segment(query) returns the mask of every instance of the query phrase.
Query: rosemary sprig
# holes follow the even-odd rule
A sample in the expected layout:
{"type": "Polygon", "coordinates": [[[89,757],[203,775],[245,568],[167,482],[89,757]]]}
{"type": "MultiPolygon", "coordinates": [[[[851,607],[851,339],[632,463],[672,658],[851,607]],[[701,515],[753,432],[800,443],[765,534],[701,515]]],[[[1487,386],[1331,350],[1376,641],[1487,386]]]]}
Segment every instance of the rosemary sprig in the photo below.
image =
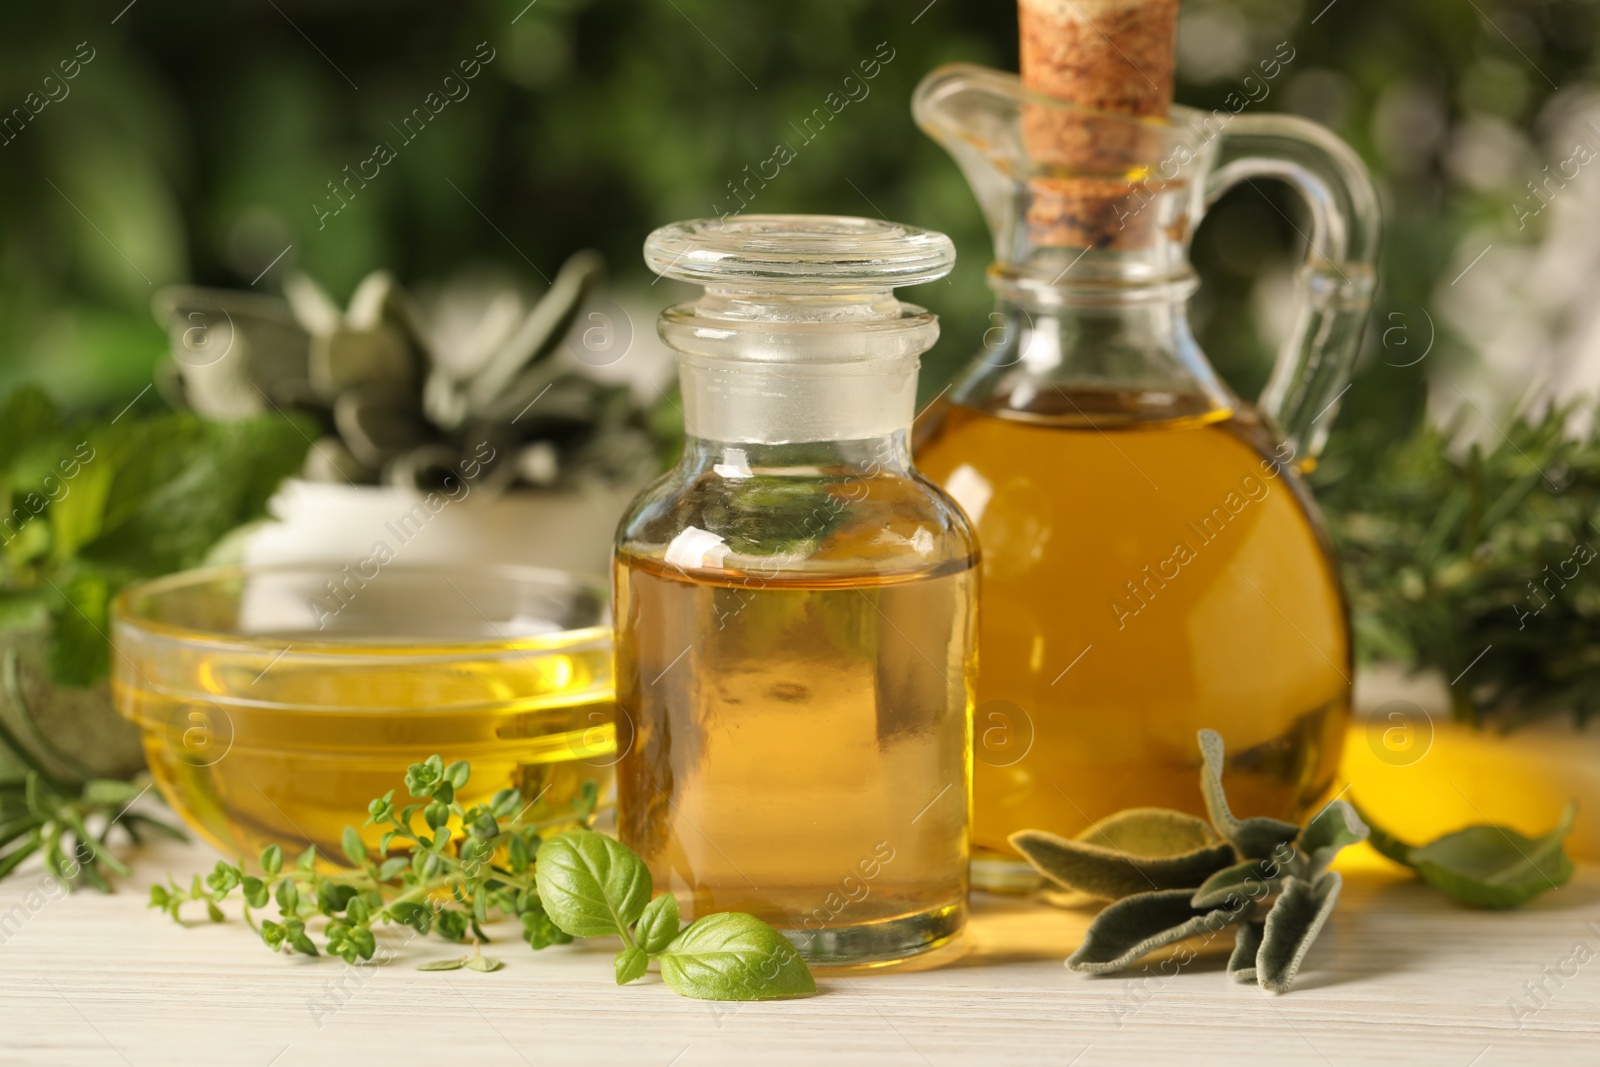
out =
{"type": "Polygon", "coordinates": [[[1576,410],[1556,407],[1541,417],[1497,421],[1502,430],[1481,443],[1458,448],[1465,425],[1422,426],[1395,446],[1358,431],[1337,438],[1313,480],[1345,567],[1361,657],[1437,669],[1448,679],[1462,679],[1451,691],[1459,718],[1475,722],[1490,716],[1506,728],[1552,713],[1570,711],[1581,725],[1600,708],[1600,536],[1600,438],[1595,428],[1574,435],[1576,410]]]}

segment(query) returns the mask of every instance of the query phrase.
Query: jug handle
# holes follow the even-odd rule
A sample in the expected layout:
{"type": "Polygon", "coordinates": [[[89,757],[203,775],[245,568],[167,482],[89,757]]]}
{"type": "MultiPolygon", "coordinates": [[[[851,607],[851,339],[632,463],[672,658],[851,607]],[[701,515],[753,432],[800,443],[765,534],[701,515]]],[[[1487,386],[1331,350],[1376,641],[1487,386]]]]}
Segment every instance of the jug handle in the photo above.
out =
{"type": "Polygon", "coordinates": [[[1216,162],[1203,190],[1207,209],[1237,183],[1262,178],[1285,182],[1297,190],[1310,210],[1310,225],[1305,258],[1297,273],[1296,315],[1258,404],[1294,450],[1288,462],[1302,471],[1313,468],[1348,383],[1364,332],[1375,285],[1380,216],[1376,190],[1365,165],[1345,142],[1318,124],[1290,115],[1233,115],[1218,142],[1216,162]]]}

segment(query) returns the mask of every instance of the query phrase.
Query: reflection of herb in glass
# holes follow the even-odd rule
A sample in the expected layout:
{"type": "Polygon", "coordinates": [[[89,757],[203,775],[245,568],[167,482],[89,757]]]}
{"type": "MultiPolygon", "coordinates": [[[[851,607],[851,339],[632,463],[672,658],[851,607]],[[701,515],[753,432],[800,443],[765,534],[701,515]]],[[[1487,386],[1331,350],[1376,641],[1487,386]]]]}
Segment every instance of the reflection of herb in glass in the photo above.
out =
{"type": "Polygon", "coordinates": [[[523,824],[524,799],[517,789],[500,790],[489,802],[464,809],[454,798],[471,776],[468,762],[446,764],[437,755],[408,769],[406,785],[415,802],[396,809],[393,791],[369,803],[369,822],[384,829],[374,858],[357,830],[346,826],[341,847],[352,870],[319,874],[313,847],[286,869],[279,846],[268,846],[259,859],[264,878],[249,874],[242,866],[219,861],[211,874],[185,888],[173,880],[152,886],[150,903],[178,920],[186,902],[203,901],[211,921],[224,921],[219,903],[239,887],[245,900],[245,919],[273,951],[317,956],[325,952],[352,963],[373,959],[379,950],[373,926],[398,924],[456,942],[473,941],[473,955],[421,964],[418,970],[500,970],[505,963],[481,953],[491,916],[516,919],[524,939],[535,951],[579,937],[618,936],[623,946],[614,959],[618,985],[643,977],[652,959],[659,964],[663,981],[682,996],[719,1000],[756,1000],[813,993],[816,983],[788,940],[761,920],[744,913],[712,913],[681,929],[676,898],[670,893],[652,899],[652,880],[641,859],[623,844],[587,828],[595,810],[598,788],[589,781],[569,813],[539,823],[523,824]],[[280,919],[256,921],[252,911],[276,902],[280,919]],[[311,924],[321,922],[321,948],[311,924]],[[542,832],[565,827],[547,840],[542,832]]]}

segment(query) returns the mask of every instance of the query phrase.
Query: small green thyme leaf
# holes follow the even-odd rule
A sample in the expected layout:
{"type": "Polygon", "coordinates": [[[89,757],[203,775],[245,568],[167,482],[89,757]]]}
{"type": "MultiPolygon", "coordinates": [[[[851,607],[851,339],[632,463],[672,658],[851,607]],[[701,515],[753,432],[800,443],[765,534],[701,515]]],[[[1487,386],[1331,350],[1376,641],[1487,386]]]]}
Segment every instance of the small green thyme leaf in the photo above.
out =
{"type": "Polygon", "coordinates": [[[1306,954],[1333,910],[1343,882],[1338,872],[1329,872],[1322,875],[1314,885],[1293,877],[1286,879],[1284,890],[1266,916],[1256,960],[1257,981],[1261,987],[1274,992],[1287,992],[1294,980],[1306,954]]]}
{"type": "Polygon", "coordinates": [[[708,1000],[761,1000],[802,995],[816,992],[815,982],[807,966],[784,936],[758,918],[744,913],[730,912],[703,916],[686,928],[669,946],[657,955],[663,981],[679,995],[708,1000]]]}
{"type": "Polygon", "coordinates": [[[461,969],[469,964],[469,958],[462,957],[453,959],[438,960],[418,965],[415,970],[422,971],[448,971],[461,969]]]}
{"type": "Polygon", "coordinates": [[[643,912],[652,892],[649,872],[638,856],[619,842],[595,831],[573,830],[542,842],[536,857],[536,878],[539,895],[545,910],[558,927],[577,937],[592,937],[616,934],[631,944],[630,929],[643,912]]]}
{"type": "Polygon", "coordinates": [[[366,848],[358,831],[350,826],[345,826],[342,835],[341,848],[348,861],[354,866],[359,867],[365,865],[367,858],[366,848]]]}

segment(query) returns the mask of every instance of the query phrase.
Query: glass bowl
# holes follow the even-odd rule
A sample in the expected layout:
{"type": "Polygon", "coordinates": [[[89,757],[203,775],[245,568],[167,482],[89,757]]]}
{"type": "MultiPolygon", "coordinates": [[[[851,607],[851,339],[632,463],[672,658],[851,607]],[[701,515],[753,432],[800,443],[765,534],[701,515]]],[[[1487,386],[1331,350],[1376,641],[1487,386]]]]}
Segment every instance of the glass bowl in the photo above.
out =
{"type": "Polygon", "coordinates": [[[471,779],[456,797],[467,808],[510,786],[525,794],[525,821],[556,819],[572,808],[588,781],[608,791],[615,759],[610,619],[603,585],[560,572],[520,566],[418,567],[297,564],[194,570],[129,587],[112,602],[112,693],[117,710],[140,729],[149,769],[166,800],[202,837],[228,854],[252,856],[272,842],[292,853],[314,844],[324,856],[339,857],[342,828],[354,825],[373,848],[380,832],[366,823],[368,801],[392,789],[406,799],[405,769],[432,756],[471,762],[471,779]]]}

